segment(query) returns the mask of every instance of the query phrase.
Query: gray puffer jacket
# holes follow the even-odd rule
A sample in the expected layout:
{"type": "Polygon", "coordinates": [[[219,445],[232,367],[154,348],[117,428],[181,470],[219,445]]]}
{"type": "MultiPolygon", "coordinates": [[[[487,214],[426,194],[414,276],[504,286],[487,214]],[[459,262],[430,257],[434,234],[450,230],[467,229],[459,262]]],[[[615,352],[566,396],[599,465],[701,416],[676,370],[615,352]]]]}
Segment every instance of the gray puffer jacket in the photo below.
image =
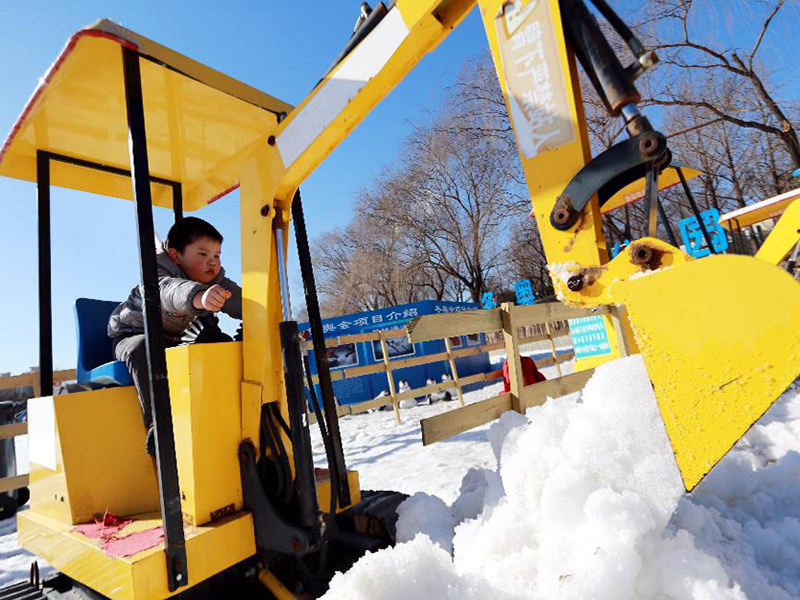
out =
{"type": "MultiPolygon", "coordinates": [[[[209,311],[194,308],[192,301],[197,293],[217,284],[231,292],[231,296],[225,303],[221,311],[238,320],[242,318],[242,289],[234,282],[226,277],[224,268],[212,282],[205,284],[190,280],[185,273],[169,256],[162,246],[157,253],[158,278],[160,291],[163,330],[165,337],[176,341],[196,317],[206,315],[209,311]]],[[[120,304],[110,316],[107,329],[108,337],[115,338],[144,332],[141,284],[133,288],[127,300],[120,304]]]]}

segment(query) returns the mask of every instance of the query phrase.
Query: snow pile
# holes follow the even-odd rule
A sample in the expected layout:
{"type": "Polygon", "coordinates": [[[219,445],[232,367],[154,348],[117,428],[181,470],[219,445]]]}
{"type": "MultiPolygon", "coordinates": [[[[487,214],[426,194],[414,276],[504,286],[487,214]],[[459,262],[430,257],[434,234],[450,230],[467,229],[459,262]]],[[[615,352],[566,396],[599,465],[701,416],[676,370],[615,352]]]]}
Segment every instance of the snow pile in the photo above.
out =
{"type": "Polygon", "coordinates": [[[422,492],[418,492],[398,507],[397,536],[398,543],[412,541],[418,533],[424,533],[429,539],[443,548],[450,554],[453,550],[452,543],[456,521],[452,511],[440,498],[422,492]]]}
{"type": "Polygon", "coordinates": [[[717,466],[689,497],[682,499],[673,518],[673,525],[692,534],[698,547],[720,559],[748,596],[754,600],[786,600],[800,597],[800,463],[800,396],[797,389],[791,388],[717,466]]]}
{"type": "MultiPolygon", "coordinates": [[[[526,416],[507,414],[491,428],[489,437],[498,461],[498,471],[471,470],[464,479],[460,497],[449,507],[426,494],[416,494],[402,505],[397,535],[410,542],[366,557],[346,574],[335,576],[326,599],[420,598],[577,599],[746,599],[739,581],[733,581],[723,565],[733,562],[719,546],[733,534],[753,540],[752,581],[741,585],[764,590],[764,577],[779,581],[780,573],[762,575],[757,554],[788,570],[797,569],[796,557],[756,524],[736,529],[740,519],[725,512],[736,510],[735,503],[728,508],[715,487],[733,482],[733,489],[722,490],[728,497],[757,505],[750,488],[727,475],[727,464],[698,504],[683,498],[683,488],[641,357],[635,356],[598,367],[581,398],[562,398],[530,410],[526,416]],[[670,523],[679,501],[681,508],[670,523]]],[[[762,476],[770,481],[791,476],[800,464],[789,461],[778,474],[762,476]]],[[[790,598],[778,595],[757,595],[753,598],[790,598]]],[[[741,558],[746,552],[735,548],[730,552],[741,558]]],[[[793,519],[792,526],[800,535],[800,522],[793,519]]],[[[766,480],[749,485],[769,485],[766,480]]]]}

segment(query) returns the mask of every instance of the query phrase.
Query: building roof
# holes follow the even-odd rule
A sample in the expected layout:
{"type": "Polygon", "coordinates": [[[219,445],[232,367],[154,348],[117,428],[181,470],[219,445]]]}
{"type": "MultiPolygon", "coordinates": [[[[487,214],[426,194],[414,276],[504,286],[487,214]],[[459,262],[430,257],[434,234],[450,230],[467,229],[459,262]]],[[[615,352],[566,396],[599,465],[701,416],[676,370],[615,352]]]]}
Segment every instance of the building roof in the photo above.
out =
{"type": "Polygon", "coordinates": [[[800,188],[787,192],[727,213],[720,217],[719,224],[728,229],[744,227],[769,219],[778,218],[792,202],[800,197],[800,188]]]}

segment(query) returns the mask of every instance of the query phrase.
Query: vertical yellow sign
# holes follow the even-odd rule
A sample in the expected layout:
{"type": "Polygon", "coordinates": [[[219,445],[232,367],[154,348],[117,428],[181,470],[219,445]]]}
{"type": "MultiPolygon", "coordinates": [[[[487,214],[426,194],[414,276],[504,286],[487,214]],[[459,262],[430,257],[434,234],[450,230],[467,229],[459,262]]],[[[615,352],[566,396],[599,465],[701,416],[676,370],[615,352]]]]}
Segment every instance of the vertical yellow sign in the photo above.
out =
{"type": "MultiPolygon", "coordinates": [[[[600,265],[608,260],[599,207],[596,197],[587,206],[577,224],[570,231],[560,231],[550,225],[550,214],[557,199],[571,180],[591,158],[580,86],[575,60],[564,37],[559,0],[479,0],[482,18],[500,83],[506,100],[533,206],[532,214],[536,219],[549,265],[572,262],[587,266],[600,265]]],[[[576,362],[576,371],[594,366],[620,354],[617,337],[608,316],[602,316],[612,354],[582,358],[576,362]]]]}
{"type": "Polygon", "coordinates": [[[575,129],[571,115],[554,32],[552,18],[547,2],[531,0],[527,2],[515,2],[506,4],[494,19],[508,96],[509,111],[515,131],[519,150],[524,158],[532,158],[541,153],[575,140],[575,129]]]}

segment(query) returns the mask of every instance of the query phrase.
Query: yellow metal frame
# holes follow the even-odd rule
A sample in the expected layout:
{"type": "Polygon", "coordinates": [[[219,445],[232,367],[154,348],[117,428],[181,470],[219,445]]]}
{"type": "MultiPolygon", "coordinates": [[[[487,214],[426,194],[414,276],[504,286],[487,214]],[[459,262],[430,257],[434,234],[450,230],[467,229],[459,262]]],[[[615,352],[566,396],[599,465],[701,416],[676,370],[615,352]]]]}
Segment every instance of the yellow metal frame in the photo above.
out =
{"type": "MultiPolygon", "coordinates": [[[[53,567],[113,600],[158,600],[175,595],[168,590],[163,543],[127,558],[113,557],[106,553],[98,542],[73,531],[71,526],[45,516],[33,509],[18,514],[18,534],[20,545],[38,556],[42,557],[53,567]]],[[[253,521],[250,513],[239,513],[200,527],[184,526],[185,542],[190,587],[254,555],[256,551],[253,533],[253,521]]],[[[158,512],[138,516],[138,519],[121,534],[160,527],[161,521],[158,512]]],[[[177,593],[187,588],[180,588],[177,593]]]]}
{"type": "Polygon", "coordinates": [[[131,386],[33,399],[29,402],[29,422],[31,512],[43,515],[68,525],[89,522],[109,510],[120,517],[157,510],[159,506],[158,488],[153,461],[142,449],[145,431],[135,390],[131,386]]]}
{"type": "MultiPolygon", "coordinates": [[[[623,207],[629,204],[634,203],[644,198],[645,192],[645,184],[644,179],[639,179],[623,188],[603,204],[601,212],[605,214],[623,207]]],[[[677,164],[666,168],[659,176],[658,183],[659,191],[665,190],[680,184],[680,179],[676,170],[677,164]]],[[[700,175],[701,171],[688,167],[681,167],[684,177],[688,181],[700,175]]]]}
{"type": "Polygon", "coordinates": [[[777,223],[755,255],[759,259],[777,265],[785,260],[800,239],[800,198],[792,201],[785,210],[777,223]]]}
{"type": "MultiPolygon", "coordinates": [[[[151,175],[182,183],[184,210],[199,209],[238,185],[238,173],[242,162],[255,146],[263,144],[277,125],[277,115],[291,111],[291,106],[107,20],[103,20],[75,34],[45,76],[0,150],[0,175],[36,182],[36,151],[44,150],[125,170],[129,168],[128,131],[120,47],[137,49],[141,56],[141,70],[151,175]]],[[[126,177],[56,162],[51,167],[51,184],[118,198],[132,199],[130,180],[126,177]]],[[[152,187],[154,205],[168,207],[172,205],[171,189],[155,183],[152,187]]]]}

